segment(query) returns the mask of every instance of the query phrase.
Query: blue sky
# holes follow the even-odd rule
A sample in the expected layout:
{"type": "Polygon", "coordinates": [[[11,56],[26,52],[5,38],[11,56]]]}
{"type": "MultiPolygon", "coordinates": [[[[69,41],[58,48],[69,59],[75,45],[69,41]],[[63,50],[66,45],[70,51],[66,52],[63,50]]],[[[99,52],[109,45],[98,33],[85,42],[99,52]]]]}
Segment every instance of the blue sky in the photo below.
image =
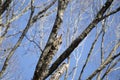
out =
{"type": "MultiPolygon", "coordinates": [[[[81,34],[83,30],[87,27],[93,18],[94,15],[93,15],[91,10],[92,4],[89,3],[87,9],[86,7],[85,12],[82,13],[82,10],[81,13],[81,17],[78,17],[81,6],[83,6],[84,7],[88,5],[79,5],[78,3],[74,3],[78,0],[76,0],[74,1],[68,5],[66,12],[65,10],[64,18],[63,22],[59,31],[59,34],[63,34],[62,38],[63,42],[60,49],[57,53],[55,58],[52,60],[54,61],[68,46],[73,40],[74,39],[81,34]],[[67,29],[68,27],[70,31],[68,37],[66,37],[67,35],[67,29]],[[69,38],[67,46],[66,44],[66,38],[69,38]],[[79,18],[81,18],[80,21],[77,23],[74,22],[77,20],[79,20],[79,18]],[[74,30],[76,26],[77,29],[74,35],[74,30]],[[72,8],[73,10],[73,11],[71,10],[72,8]]],[[[11,74],[13,79],[18,77],[18,76],[22,77],[17,80],[30,80],[33,76],[37,62],[41,53],[34,43],[30,42],[25,38],[24,39],[20,47],[16,50],[14,55],[11,60],[11,63],[13,64],[12,68],[16,67],[15,70],[15,72],[12,72],[14,75],[11,74]]],[[[75,49],[71,55],[69,73],[70,73],[75,66],[76,61],[74,56],[81,56],[81,57],[78,62],[78,68],[74,80],[77,80],[79,76],[80,72],[84,62],[85,62],[86,58],[91,46],[93,41],[94,41],[96,34],[97,31],[100,31],[101,27],[101,23],[100,22],[97,26],[97,28],[94,28],[84,41],[75,49]],[[81,51],[82,49],[82,53],[81,51]]],[[[33,36],[35,36],[35,40],[39,45],[41,41],[41,38],[38,36],[41,35],[41,31],[43,31],[43,42],[42,40],[43,45],[40,47],[43,49],[48,38],[53,25],[56,17],[56,12],[55,12],[50,15],[50,16],[42,18],[38,22],[34,24],[27,34],[28,38],[32,39],[33,36]],[[40,29],[40,27],[43,27],[43,30],[40,29]],[[34,35],[35,34],[37,35],[34,35]]],[[[82,80],[85,80],[93,71],[99,67],[100,63],[100,51],[101,39],[101,35],[98,39],[98,40],[93,51],[93,55],[92,55],[90,60],[85,69],[84,73],[82,77],[82,80]]],[[[112,41],[116,40],[115,30],[120,21],[120,16],[119,18],[120,13],[117,13],[109,18],[108,21],[109,23],[114,17],[114,19],[110,26],[108,22],[108,26],[111,28],[108,28],[106,33],[105,36],[105,40],[104,45],[105,47],[112,41]]],[[[12,27],[16,26],[16,30],[13,31],[12,28],[9,32],[9,34],[12,34],[14,32],[20,31],[24,29],[27,23],[29,16],[29,11],[28,11],[19,19],[13,22],[12,27]]],[[[10,38],[8,38],[9,43],[11,40],[12,45],[14,45],[20,36],[22,34],[20,33],[15,36],[10,38]]],[[[115,78],[116,74],[120,73],[120,71],[113,73],[109,74],[110,80],[112,80],[115,78]]],[[[106,52],[106,57],[114,45],[116,43],[112,43],[113,46],[110,45],[110,47],[106,52]]],[[[56,3],[49,11],[53,10],[57,5],[56,3]]],[[[42,0],[38,3],[36,2],[35,4],[43,3],[44,0],[42,0]]],[[[73,72],[69,77],[68,80],[71,80],[73,72]]],[[[120,62],[119,64],[116,66],[120,66],[120,62]]],[[[63,77],[60,79],[63,80],[63,77]]],[[[10,68],[11,66],[11,65],[9,66],[10,68]]],[[[16,7],[18,7],[17,5],[16,7]]],[[[10,69],[9,67],[8,69],[10,69]]],[[[95,78],[93,79],[95,80],[95,78]]],[[[27,5],[27,2],[26,3],[27,5]]]]}

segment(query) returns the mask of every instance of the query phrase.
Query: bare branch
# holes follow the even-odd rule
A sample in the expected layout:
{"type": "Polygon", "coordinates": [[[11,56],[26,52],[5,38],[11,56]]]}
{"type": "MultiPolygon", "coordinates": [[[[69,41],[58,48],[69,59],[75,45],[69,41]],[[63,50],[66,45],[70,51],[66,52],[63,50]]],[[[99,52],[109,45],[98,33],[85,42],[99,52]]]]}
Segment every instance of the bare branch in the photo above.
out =
{"type": "MultiPolygon", "coordinates": [[[[64,0],[66,1],[60,0],[58,2],[58,9],[55,22],[54,24],[50,35],[46,45],[44,49],[42,54],[41,55],[37,64],[33,79],[34,80],[41,80],[45,78],[47,73],[47,68],[48,68],[51,61],[53,57],[57,51],[55,48],[55,51],[52,51],[52,52],[52,54],[48,53],[51,52],[52,49],[53,50],[52,48],[53,45],[54,47],[54,41],[56,41],[57,34],[58,30],[60,27],[63,20],[63,15],[69,1],[70,0],[64,0]],[[47,63],[46,61],[47,59],[47,63]]],[[[57,44],[58,47],[60,44],[57,44]]]]}
{"type": "Polygon", "coordinates": [[[102,17],[102,19],[104,19],[109,16],[114,14],[120,11],[120,7],[117,8],[117,9],[110,12],[102,17]]]}
{"type": "Polygon", "coordinates": [[[31,42],[32,42],[39,48],[42,53],[43,51],[39,45],[38,46],[37,42],[34,42],[36,41],[29,39],[25,34],[26,39],[30,41],[31,42]]]}
{"type": "Polygon", "coordinates": [[[108,68],[106,72],[104,74],[100,80],[103,80],[105,76],[109,74],[117,64],[120,60],[120,58],[114,62],[110,67],[111,68],[108,68]]]}
{"type": "Polygon", "coordinates": [[[59,80],[59,79],[67,69],[68,68],[68,64],[64,63],[55,71],[56,72],[52,75],[51,76],[50,80],[59,80]]]}
{"type": "Polygon", "coordinates": [[[116,54],[114,57],[113,54],[117,49],[120,45],[120,42],[116,44],[114,48],[113,48],[111,52],[105,61],[101,64],[99,68],[92,73],[87,79],[87,80],[91,80],[96,74],[106,67],[106,65],[107,65],[111,62],[117,57],[120,55],[120,54],[116,54]]]}
{"type": "Polygon", "coordinates": [[[96,37],[93,43],[92,44],[92,45],[89,52],[87,56],[87,58],[84,64],[80,73],[79,80],[81,80],[82,75],[87,64],[89,60],[93,50],[96,43],[98,39],[102,32],[102,30],[96,37]]]}
{"type": "MultiPolygon", "coordinates": [[[[17,42],[10,52],[5,61],[1,71],[0,72],[0,77],[3,75],[8,65],[8,63],[10,59],[13,55],[16,49],[18,48],[22,41],[24,37],[33,23],[35,23],[37,19],[36,16],[37,18],[40,14],[41,12],[41,14],[49,9],[49,8],[56,2],[52,3],[46,7],[45,6],[45,10],[44,8],[43,10],[39,12],[40,13],[32,18],[34,11],[34,5],[33,7],[32,2],[33,0],[31,2],[31,13],[27,24],[25,29],[24,29],[22,34],[17,42]]],[[[26,12],[27,7],[25,10],[26,12]]],[[[54,0],[54,1],[55,1],[56,0],[54,0]]]]}
{"type": "MultiPolygon", "coordinates": [[[[106,19],[102,21],[102,31],[103,31],[102,35],[101,48],[101,65],[104,61],[104,53],[105,55],[104,50],[104,42],[105,30],[105,25],[106,19]]],[[[98,80],[100,80],[100,76],[102,72],[101,70],[98,74],[97,79],[98,80]]]]}
{"type": "MultiPolygon", "coordinates": [[[[14,53],[17,48],[18,48],[22,41],[25,35],[29,29],[30,27],[30,25],[34,11],[35,10],[31,8],[31,12],[28,23],[27,23],[26,27],[23,32],[21,36],[15,45],[10,52],[5,60],[4,64],[1,71],[0,72],[0,76],[1,78],[4,73],[8,65],[8,63],[10,59],[14,53]]],[[[32,6],[31,5],[31,7],[32,7],[32,6]]]]}
{"type": "Polygon", "coordinates": [[[7,0],[2,4],[4,5],[0,6],[0,15],[2,15],[7,9],[12,1],[13,0],[7,0]]]}
{"type": "MultiPolygon", "coordinates": [[[[43,11],[38,12],[38,14],[33,17],[32,22],[32,23],[36,22],[39,18],[39,16],[40,16],[45,12],[51,7],[54,5],[57,0],[53,0],[53,2],[51,3],[42,10],[43,11]]],[[[42,15],[42,17],[43,17],[43,16],[42,15]]]]}
{"type": "Polygon", "coordinates": [[[53,64],[50,68],[50,70],[48,76],[55,71],[58,66],[69,56],[72,52],[84,39],[96,25],[100,22],[102,17],[106,11],[110,6],[112,4],[113,0],[107,0],[107,1],[97,14],[96,18],[91,22],[87,28],[83,31],[81,35],[74,40],[71,44],[62,54],[53,64]]]}

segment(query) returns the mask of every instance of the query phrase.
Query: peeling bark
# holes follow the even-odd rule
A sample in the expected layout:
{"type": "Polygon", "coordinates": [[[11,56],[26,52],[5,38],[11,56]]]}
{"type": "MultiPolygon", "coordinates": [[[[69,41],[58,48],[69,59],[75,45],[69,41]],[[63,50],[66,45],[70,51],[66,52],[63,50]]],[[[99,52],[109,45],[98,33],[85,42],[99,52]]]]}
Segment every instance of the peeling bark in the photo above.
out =
{"type": "Polygon", "coordinates": [[[2,15],[6,10],[9,6],[12,1],[13,0],[7,0],[3,3],[4,4],[0,6],[0,15],[2,15]]]}
{"type": "Polygon", "coordinates": [[[55,72],[53,75],[52,74],[50,80],[59,80],[59,79],[62,75],[68,68],[69,65],[65,63],[63,63],[55,72]]]}
{"type": "MultiPolygon", "coordinates": [[[[60,27],[63,19],[63,15],[69,1],[70,0],[66,0],[62,1],[64,0],[59,0],[58,3],[58,9],[55,22],[54,24],[50,35],[46,45],[38,61],[34,75],[33,80],[43,80],[48,72],[47,68],[50,67],[47,65],[49,65],[53,57],[49,52],[52,48],[54,46],[54,42],[56,39],[57,34],[58,30],[60,27]],[[51,60],[46,62],[46,58],[49,57],[47,58],[51,57],[52,58],[48,60],[51,60]],[[43,70],[44,67],[44,72],[43,70]]],[[[54,54],[58,51],[57,50],[52,53],[54,54]]],[[[57,45],[59,45],[58,43],[57,45]]]]}
{"type": "Polygon", "coordinates": [[[82,33],[82,34],[75,39],[71,44],[62,54],[53,64],[50,68],[49,73],[47,76],[48,76],[55,71],[60,64],[70,55],[73,51],[84,39],[90,32],[103,18],[102,18],[106,11],[110,6],[112,4],[113,0],[107,0],[107,1],[101,9],[100,9],[95,18],[88,26],[82,33]]]}

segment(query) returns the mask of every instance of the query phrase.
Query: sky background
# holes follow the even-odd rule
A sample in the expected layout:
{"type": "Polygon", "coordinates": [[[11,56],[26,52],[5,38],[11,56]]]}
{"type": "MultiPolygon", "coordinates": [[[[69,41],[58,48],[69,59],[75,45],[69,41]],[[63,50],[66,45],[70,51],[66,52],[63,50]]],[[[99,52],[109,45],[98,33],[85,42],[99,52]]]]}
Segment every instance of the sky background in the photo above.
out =
{"type": "MultiPolygon", "coordinates": [[[[63,34],[62,39],[63,42],[54,59],[52,60],[55,61],[58,56],[67,48],[74,39],[80,35],[85,28],[89,25],[93,18],[96,13],[95,12],[94,13],[95,9],[92,10],[91,8],[93,7],[92,2],[94,0],[87,1],[89,2],[82,0],[75,0],[70,3],[69,4],[66,10],[64,15],[64,19],[58,34],[63,34]],[[82,9],[84,6],[84,11],[82,11],[82,9]]],[[[17,80],[15,79],[22,80],[31,80],[33,76],[37,62],[41,53],[39,49],[33,42],[29,42],[26,37],[25,37],[22,42],[22,43],[19,48],[15,51],[15,53],[10,61],[11,66],[10,64],[8,70],[8,71],[10,78],[7,79],[8,80],[17,80]]],[[[94,28],[90,33],[78,47],[74,50],[70,56],[70,62],[69,73],[71,73],[72,74],[69,74],[68,80],[72,80],[71,79],[73,75],[72,71],[74,71],[73,68],[75,67],[77,60],[76,62],[76,57],[78,58],[79,56],[78,65],[76,69],[76,74],[74,78],[74,80],[77,80],[80,73],[82,67],[87,57],[87,55],[94,40],[97,33],[95,32],[100,32],[101,28],[101,24],[100,22],[97,26],[97,28],[94,28]]],[[[46,17],[42,18],[31,27],[27,34],[27,37],[30,39],[34,39],[41,47],[43,50],[46,43],[54,23],[56,16],[56,12],[53,12],[52,14],[46,17]],[[42,38],[40,37],[42,34],[42,38]]],[[[118,38],[119,40],[120,38],[116,37],[116,34],[117,28],[120,28],[120,13],[115,13],[117,14],[113,15],[107,19],[108,21],[106,28],[107,32],[106,30],[105,38],[104,47],[109,46],[106,50],[106,56],[105,54],[106,57],[116,43],[117,42],[112,42],[110,41],[114,41],[118,38]],[[112,43],[111,44],[111,45],[108,44],[112,43]]],[[[92,53],[93,53],[89,62],[86,67],[82,77],[82,80],[84,80],[95,70],[99,67],[100,63],[100,48],[102,35],[98,39],[94,49],[92,53]]],[[[27,12],[17,20],[12,23],[11,26],[14,27],[10,29],[8,35],[15,33],[24,29],[27,23],[29,16],[30,11],[29,13],[29,11],[27,12]]],[[[17,35],[10,37],[4,41],[4,48],[9,43],[13,46],[17,41],[19,38],[21,34],[22,33],[17,34],[17,35]]],[[[110,80],[115,80],[113,79],[119,80],[120,78],[119,73],[120,75],[120,71],[116,71],[116,72],[109,74],[109,76],[110,80]]],[[[36,0],[35,4],[33,5],[42,5],[43,2],[47,2],[44,0],[36,0]]],[[[50,8],[47,12],[51,11],[57,6],[57,2],[53,7],[50,8]]],[[[112,9],[117,8],[115,7],[120,6],[120,4],[116,3],[115,3],[112,9]]],[[[24,8],[28,3],[29,1],[26,0],[25,2],[25,6],[20,6],[24,8]]],[[[36,9],[36,11],[34,15],[40,10],[43,8],[39,9],[36,9]]],[[[94,4],[94,7],[98,6],[99,3],[97,2],[95,6],[94,4]]],[[[19,5],[17,5],[15,9],[17,10],[19,5]]],[[[116,66],[120,66],[120,62],[119,64],[116,66]]],[[[3,80],[7,80],[4,77],[3,80]]],[[[61,79],[62,80],[64,75],[63,75],[61,79]]],[[[120,49],[120,47],[118,51],[119,53],[120,49]]],[[[103,1],[102,5],[104,3],[103,1]]],[[[96,76],[94,79],[95,80],[96,76]]]]}

